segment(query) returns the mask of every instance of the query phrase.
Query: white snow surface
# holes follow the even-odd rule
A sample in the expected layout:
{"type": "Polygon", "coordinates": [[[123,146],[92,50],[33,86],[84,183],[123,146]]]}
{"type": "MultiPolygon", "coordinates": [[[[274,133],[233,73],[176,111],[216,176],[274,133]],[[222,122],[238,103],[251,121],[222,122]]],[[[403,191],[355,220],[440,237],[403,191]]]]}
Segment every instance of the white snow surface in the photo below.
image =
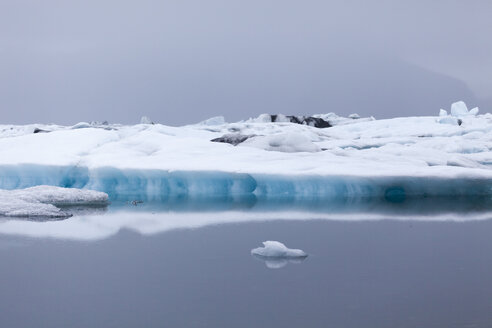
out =
{"type": "Polygon", "coordinates": [[[29,188],[14,190],[0,190],[0,216],[15,217],[66,217],[71,215],[59,209],[56,205],[60,206],[85,205],[105,204],[108,200],[108,195],[102,192],[69,188],[64,188],[52,186],[38,186],[29,188]]]}
{"type": "MultiPolygon", "coordinates": [[[[262,118],[227,124],[221,116],[197,124],[178,127],[155,124],[122,125],[93,122],[68,126],[34,124],[22,126],[14,125],[0,125],[0,188],[11,189],[40,184],[47,184],[104,190],[111,184],[115,185],[118,176],[110,177],[108,170],[140,170],[139,179],[153,180],[150,170],[162,172],[218,172],[230,174],[245,174],[255,177],[276,175],[299,180],[305,177],[338,177],[367,178],[367,184],[378,178],[410,177],[415,178],[469,179],[490,184],[492,177],[492,114],[477,115],[473,110],[464,115],[464,106],[453,104],[452,112],[460,116],[461,124],[441,124],[440,119],[457,118],[451,115],[420,117],[407,117],[379,120],[371,118],[342,118],[332,113],[315,115],[329,121],[334,127],[320,128],[287,122],[263,122],[262,118]],[[77,176],[51,182],[47,177],[54,172],[71,172],[76,169],[87,170],[86,177],[80,185],[71,183],[77,176]],[[254,136],[237,146],[209,141],[230,133],[254,136]],[[97,179],[102,169],[106,170],[104,188],[97,179]],[[36,128],[47,132],[33,133],[36,128]]],[[[132,188],[150,188],[150,184],[135,180],[135,176],[126,176],[117,181],[135,182],[132,188]]],[[[232,190],[238,186],[231,180],[223,185],[232,190]]],[[[309,192],[306,186],[300,186],[297,191],[309,192]]]]}
{"type": "Polygon", "coordinates": [[[278,134],[263,136],[256,136],[248,139],[239,145],[249,147],[253,147],[269,151],[290,152],[288,153],[301,152],[316,152],[321,151],[321,148],[312,141],[309,137],[299,133],[280,133],[278,134]]]}
{"type": "Polygon", "coordinates": [[[278,241],[265,241],[263,243],[264,247],[259,247],[251,250],[251,254],[263,257],[287,258],[298,258],[307,257],[307,254],[303,251],[299,249],[290,249],[282,243],[278,241]]]}

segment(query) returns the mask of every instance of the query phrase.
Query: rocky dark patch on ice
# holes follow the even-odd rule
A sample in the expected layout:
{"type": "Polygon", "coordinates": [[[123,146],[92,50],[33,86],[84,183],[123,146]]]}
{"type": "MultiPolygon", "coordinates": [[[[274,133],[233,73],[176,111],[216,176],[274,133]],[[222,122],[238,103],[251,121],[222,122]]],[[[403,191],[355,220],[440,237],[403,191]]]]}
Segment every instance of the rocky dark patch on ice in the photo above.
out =
{"type": "Polygon", "coordinates": [[[33,132],[34,134],[41,133],[47,133],[51,131],[49,131],[37,128],[35,128],[33,132]]]}
{"type": "Polygon", "coordinates": [[[312,126],[318,128],[327,128],[332,126],[329,122],[321,118],[308,116],[300,116],[286,115],[277,114],[273,115],[270,115],[271,122],[289,122],[299,124],[312,126]]]}

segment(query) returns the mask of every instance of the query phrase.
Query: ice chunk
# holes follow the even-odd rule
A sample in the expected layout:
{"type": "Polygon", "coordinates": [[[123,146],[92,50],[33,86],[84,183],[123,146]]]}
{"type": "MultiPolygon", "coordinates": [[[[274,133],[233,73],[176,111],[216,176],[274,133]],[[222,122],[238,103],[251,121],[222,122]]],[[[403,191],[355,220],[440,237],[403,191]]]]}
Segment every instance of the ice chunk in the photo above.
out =
{"type": "Polygon", "coordinates": [[[471,115],[475,116],[477,115],[479,111],[478,107],[476,107],[468,111],[466,104],[462,101],[454,102],[451,106],[451,115],[457,117],[461,117],[471,115]]]}
{"type": "Polygon", "coordinates": [[[69,213],[62,211],[58,208],[50,204],[36,203],[38,202],[33,203],[18,199],[7,197],[0,195],[0,216],[13,217],[26,217],[33,218],[37,217],[58,218],[63,218],[71,216],[69,213]]]}
{"type": "Polygon", "coordinates": [[[299,249],[290,249],[286,247],[283,243],[276,241],[265,241],[263,243],[264,247],[259,247],[251,250],[251,254],[254,255],[263,257],[268,258],[304,258],[308,256],[305,252],[299,249]]]}
{"type": "Polygon", "coordinates": [[[456,117],[459,116],[464,116],[468,115],[468,110],[466,105],[463,101],[459,101],[454,103],[451,105],[451,115],[456,117]]]}
{"type": "Polygon", "coordinates": [[[19,190],[13,190],[9,191],[3,190],[1,192],[9,194],[29,202],[37,202],[58,205],[86,205],[103,204],[108,201],[108,195],[103,192],[73,188],[66,188],[42,185],[19,190]]]}
{"type": "Polygon", "coordinates": [[[55,205],[62,206],[91,205],[105,205],[108,201],[108,195],[102,192],[69,188],[65,188],[50,186],[37,186],[29,188],[14,190],[0,190],[0,216],[15,217],[65,217],[70,216],[70,213],[61,210],[55,205]]]}
{"type": "Polygon", "coordinates": [[[93,127],[90,123],[84,122],[80,122],[76,124],[71,127],[71,129],[83,129],[93,127]]]}
{"type": "Polygon", "coordinates": [[[476,116],[480,110],[476,107],[468,111],[466,104],[462,101],[458,101],[451,105],[451,115],[448,115],[447,111],[441,109],[439,113],[439,117],[437,122],[442,124],[461,125],[464,117],[469,116],[476,116]]]}
{"type": "Polygon", "coordinates": [[[154,123],[150,118],[146,116],[142,116],[140,122],[142,124],[154,124],[154,123]]]}
{"type": "Polygon", "coordinates": [[[283,243],[276,241],[265,241],[263,243],[264,247],[259,247],[251,250],[251,254],[256,257],[264,261],[266,266],[271,269],[278,269],[284,267],[288,262],[298,263],[302,262],[308,255],[303,251],[299,249],[290,249],[286,247],[283,243]]]}
{"type": "Polygon", "coordinates": [[[478,115],[479,111],[479,108],[477,107],[474,108],[469,111],[470,116],[471,115],[475,115],[474,116],[478,115]]]}
{"type": "Polygon", "coordinates": [[[275,151],[292,153],[295,152],[317,152],[322,151],[320,147],[312,142],[308,137],[302,134],[296,133],[280,133],[280,134],[264,136],[258,136],[250,138],[246,140],[239,145],[246,146],[258,148],[263,149],[269,151],[275,151]]]}
{"type": "Polygon", "coordinates": [[[222,116],[216,116],[203,121],[197,124],[202,125],[210,126],[221,125],[226,124],[225,118],[222,116]]]}

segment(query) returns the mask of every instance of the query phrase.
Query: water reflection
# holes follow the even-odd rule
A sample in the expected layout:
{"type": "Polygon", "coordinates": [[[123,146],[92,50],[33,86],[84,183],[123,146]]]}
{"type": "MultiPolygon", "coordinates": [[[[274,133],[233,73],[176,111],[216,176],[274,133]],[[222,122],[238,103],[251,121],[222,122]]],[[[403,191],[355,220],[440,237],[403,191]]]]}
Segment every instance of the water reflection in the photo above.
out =
{"type": "Polygon", "coordinates": [[[168,199],[164,201],[156,201],[142,200],[138,198],[124,197],[112,200],[111,206],[59,206],[63,212],[68,214],[67,217],[56,218],[48,217],[36,217],[14,218],[18,220],[45,221],[64,220],[72,216],[80,216],[101,215],[107,213],[127,212],[139,214],[143,212],[156,214],[183,213],[215,213],[234,212],[257,213],[301,212],[321,214],[339,214],[343,215],[350,214],[358,215],[367,213],[388,216],[410,216],[414,215],[423,216],[441,215],[447,213],[472,215],[492,212],[492,199],[488,196],[462,197],[422,197],[399,199],[398,200],[374,197],[370,198],[359,197],[338,199],[325,199],[313,197],[303,197],[297,198],[287,197],[263,198],[252,195],[237,197],[177,197],[168,199]]]}
{"type": "Polygon", "coordinates": [[[397,214],[390,212],[368,210],[367,212],[308,211],[301,209],[297,210],[259,211],[216,211],[190,212],[169,210],[165,211],[149,211],[149,207],[142,206],[137,209],[130,207],[120,207],[109,209],[104,215],[96,214],[81,215],[58,221],[36,221],[6,218],[0,220],[0,234],[27,236],[31,237],[79,240],[101,240],[117,234],[120,230],[129,230],[144,235],[151,235],[177,229],[188,229],[199,228],[212,225],[245,222],[256,222],[280,220],[284,221],[315,220],[352,221],[400,220],[417,221],[454,221],[459,222],[492,219],[492,211],[477,211],[464,214],[459,212],[442,212],[420,213],[404,212],[397,214]]]}
{"type": "Polygon", "coordinates": [[[103,215],[76,216],[62,221],[37,222],[21,220],[0,220],[0,256],[1,266],[0,302],[2,327],[142,327],[366,327],[466,327],[489,328],[492,322],[492,238],[492,212],[484,211],[467,214],[443,212],[428,214],[339,213],[298,211],[264,211],[154,212],[111,208],[103,215]],[[316,255],[305,261],[297,260],[252,258],[248,251],[262,240],[278,240],[316,255]]]}
{"type": "Polygon", "coordinates": [[[335,199],[330,198],[302,197],[295,198],[287,197],[264,198],[253,195],[249,195],[242,197],[213,197],[209,198],[185,197],[174,198],[163,201],[156,201],[127,198],[113,200],[110,208],[114,210],[143,211],[164,212],[168,211],[183,212],[209,212],[232,211],[255,211],[262,212],[285,211],[298,211],[340,213],[368,213],[395,214],[399,215],[414,214],[430,215],[436,213],[467,213],[492,211],[492,198],[488,196],[460,197],[418,197],[401,199],[370,197],[358,197],[335,199]]]}
{"type": "Polygon", "coordinates": [[[252,254],[253,257],[265,263],[266,267],[270,269],[279,269],[285,267],[286,265],[290,263],[295,264],[300,264],[305,261],[307,257],[290,258],[272,257],[266,257],[255,254],[252,254]]]}

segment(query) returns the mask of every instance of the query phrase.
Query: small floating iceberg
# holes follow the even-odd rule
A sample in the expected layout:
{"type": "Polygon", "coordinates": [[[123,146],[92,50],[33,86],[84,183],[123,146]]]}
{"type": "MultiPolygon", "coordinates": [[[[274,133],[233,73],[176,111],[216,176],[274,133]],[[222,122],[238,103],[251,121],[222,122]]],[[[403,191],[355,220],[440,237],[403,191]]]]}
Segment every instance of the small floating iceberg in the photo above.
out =
{"type": "Polygon", "coordinates": [[[265,241],[263,243],[264,247],[259,247],[251,250],[251,254],[263,257],[276,258],[304,258],[309,255],[303,251],[299,249],[290,249],[286,247],[283,243],[276,241],[265,241]]]}
{"type": "Polygon", "coordinates": [[[289,263],[294,263],[298,264],[302,262],[308,255],[308,254],[303,251],[299,249],[290,249],[286,247],[283,243],[276,241],[265,241],[263,243],[264,247],[259,247],[251,250],[251,254],[257,258],[264,261],[266,266],[271,269],[278,269],[283,267],[289,263]]]}
{"type": "Polygon", "coordinates": [[[14,190],[0,190],[0,216],[9,217],[18,217],[39,218],[43,217],[54,218],[63,218],[71,216],[69,212],[61,209],[58,207],[83,206],[103,206],[108,204],[108,195],[103,192],[70,188],[66,188],[51,186],[36,186],[30,188],[14,190]]]}

